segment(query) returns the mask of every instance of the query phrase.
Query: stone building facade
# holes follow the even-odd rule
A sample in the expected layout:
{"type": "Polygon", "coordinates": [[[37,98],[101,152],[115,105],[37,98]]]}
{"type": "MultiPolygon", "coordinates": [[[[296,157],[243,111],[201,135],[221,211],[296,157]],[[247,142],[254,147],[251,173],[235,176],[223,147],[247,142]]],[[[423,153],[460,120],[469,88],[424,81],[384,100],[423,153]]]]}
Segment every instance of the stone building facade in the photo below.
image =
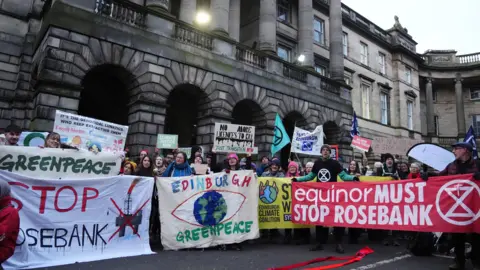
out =
{"type": "MultiPolygon", "coordinates": [[[[349,134],[353,112],[356,111],[362,136],[372,139],[377,136],[422,139],[421,102],[419,69],[428,65],[415,49],[416,43],[397,19],[390,30],[384,30],[336,0],[65,0],[2,0],[0,4],[0,92],[0,129],[13,122],[28,130],[51,130],[56,109],[130,126],[127,144],[134,154],[144,148],[153,148],[158,133],[178,133],[180,146],[201,145],[209,149],[213,142],[214,122],[256,125],[256,141],[260,154],[268,154],[273,133],[275,115],[279,113],[290,133],[295,126],[312,129],[317,125],[324,125],[327,143],[338,144],[344,161],[348,162],[353,156],[349,134]],[[204,10],[211,14],[211,23],[202,26],[193,20],[198,10],[204,10]],[[303,62],[296,61],[298,55],[306,56],[303,62]]],[[[372,161],[382,153],[370,153],[372,161]]],[[[281,156],[289,155],[287,148],[281,156]]]]}

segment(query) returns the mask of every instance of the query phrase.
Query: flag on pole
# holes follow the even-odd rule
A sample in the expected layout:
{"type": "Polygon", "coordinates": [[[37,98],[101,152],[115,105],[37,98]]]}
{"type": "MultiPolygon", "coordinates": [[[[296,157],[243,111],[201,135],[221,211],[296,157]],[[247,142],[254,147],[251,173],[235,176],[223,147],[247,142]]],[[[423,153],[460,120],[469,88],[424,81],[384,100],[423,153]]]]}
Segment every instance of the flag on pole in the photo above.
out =
{"type": "Polygon", "coordinates": [[[277,113],[276,115],[275,124],[273,141],[272,142],[271,150],[272,156],[277,152],[279,151],[288,144],[290,143],[290,139],[286,131],[282,121],[279,115],[277,113]]]}
{"type": "Polygon", "coordinates": [[[353,116],[351,129],[350,134],[352,138],[355,136],[360,136],[360,134],[358,126],[358,122],[357,117],[355,111],[353,115],[353,116]]]}
{"type": "Polygon", "coordinates": [[[474,131],[473,126],[470,126],[469,130],[468,131],[465,136],[464,141],[464,142],[469,143],[473,146],[473,155],[474,159],[478,159],[478,153],[476,143],[476,137],[474,131]]]}

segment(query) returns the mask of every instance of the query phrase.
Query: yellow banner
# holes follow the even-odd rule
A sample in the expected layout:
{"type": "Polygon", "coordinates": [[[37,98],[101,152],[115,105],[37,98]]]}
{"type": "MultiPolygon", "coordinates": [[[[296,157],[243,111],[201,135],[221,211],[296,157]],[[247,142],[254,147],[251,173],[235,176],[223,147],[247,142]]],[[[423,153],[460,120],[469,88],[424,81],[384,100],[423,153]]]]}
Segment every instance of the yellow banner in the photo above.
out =
{"type": "MultiPolygon", "coordinates": [[[[258,177],[259,189],[259,203],[258,207],[259,227],[261,229],[278,229],[301,228],[308,228],[312,226],[293,224],[292,221],[292,215],[291,211],[292,207],[291,192],[291,178],[282,178],[258,177]]],[[[389,181],[393,179],[390,177],[360,176],[360,182],[370,182],[389,181]]],[[[337,182],[343,182],[339,177],[337,182]]]]}

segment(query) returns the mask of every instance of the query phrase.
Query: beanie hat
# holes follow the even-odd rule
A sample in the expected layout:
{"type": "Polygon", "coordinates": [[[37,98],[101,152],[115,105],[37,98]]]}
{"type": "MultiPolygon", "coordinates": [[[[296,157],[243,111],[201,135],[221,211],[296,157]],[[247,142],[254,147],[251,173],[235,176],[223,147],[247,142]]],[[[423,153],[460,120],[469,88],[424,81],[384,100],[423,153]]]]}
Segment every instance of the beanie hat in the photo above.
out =
{"type": "Polygon", "coordinates": [[[296,162],[292,161],[288,164],[288,168],[293,167],[295,167],[298,171],[299,166],[296,162]]]}
{"type": "Polygon", "coordinates": [[[388,153],[386,153],[385,155],[384,153],[384,158],[386,160],[384,160],[386,163],[387,159],[391,158],[395,163],[395,160],[392,154],[388,153]]]}
{"type": "Polygon", "coordinates": [[[139,152],[141,153],[142,152],[146,152],[147,156],[148,154],[148,150],[146,149],[144,149],[139,152]]]}
{"type": "Polygon", "coordinates": [[[228,159],[236,159],[238,162],[238,156],[234,153],[232,153],[228,155],[227,158],[228,159]]]}
{"type": "Polygon", "coordinates": [[[273,159],[270,165],[273,165],[280,166],[281,164],[280,160],[278,158],[274,158],[276,159],[273,159]]]}
{"type": "Polygon", "coordinates": [[[313,167],[314,166],[314,162],[310,162],[312,161],[306,163],[306,167],[313,167]]]}

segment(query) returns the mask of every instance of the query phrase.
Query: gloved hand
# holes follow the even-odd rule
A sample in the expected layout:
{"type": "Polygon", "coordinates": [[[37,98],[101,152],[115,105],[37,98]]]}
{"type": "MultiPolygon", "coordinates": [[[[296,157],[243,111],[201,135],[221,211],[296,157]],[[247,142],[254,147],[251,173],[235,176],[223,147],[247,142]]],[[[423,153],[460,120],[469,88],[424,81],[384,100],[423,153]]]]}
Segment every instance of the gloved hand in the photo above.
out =
{"type": "Polygon", "coordinates": [[[293,182],[297,182],[297,178],[292,178],[291,181],[293,182]]]}
{"type": "Polygon", "coordinates": [[[428,179],[428,172],[420,172],[421,179],[425,181],[429,180],[428,179]]]}
{"type": "Polygon", "coordinates": [[[227,169],[226,168],[225,173],[229,174],[231,172],[229,171],[231,170],[227,169]]]}
{"type": "Polygon", "coordinates": [[[480,171],[478,171],[474,173],[473,176],[474,180],[480,180],[480,171]]]}
{"type": "Polygon", "coordinates": [[[353,176],[353,181],[355,181],[359,182],[360,181],[359,177],[355,176],[354,178],[353,176]]]}

